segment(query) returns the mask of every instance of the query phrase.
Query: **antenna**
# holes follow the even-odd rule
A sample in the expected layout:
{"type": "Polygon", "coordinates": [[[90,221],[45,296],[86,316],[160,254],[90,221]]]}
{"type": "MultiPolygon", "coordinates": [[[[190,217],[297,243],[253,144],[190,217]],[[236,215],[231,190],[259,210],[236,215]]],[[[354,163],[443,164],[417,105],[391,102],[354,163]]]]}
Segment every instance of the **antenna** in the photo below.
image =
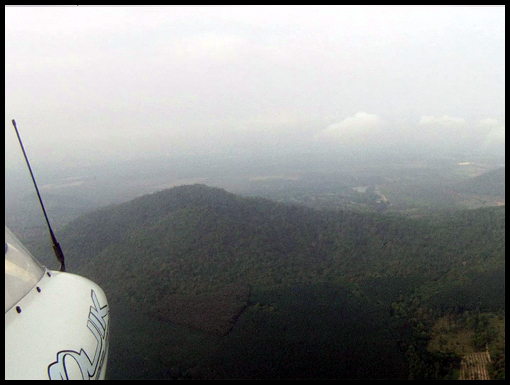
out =
{"type": "Polygon", "coordinates": [[[53,232],[40,195],[35,179],[29,162],[21,140],[16,124],[15,120],[13,118],[12,123],[14,127],[23,153],[29,170],[40,202],[49,230],[53,245],[53,249],[57,258],[60,263],[60,271],[65,273],[65,258],[59,243],[57,241],[55,236],[53,232]]]}

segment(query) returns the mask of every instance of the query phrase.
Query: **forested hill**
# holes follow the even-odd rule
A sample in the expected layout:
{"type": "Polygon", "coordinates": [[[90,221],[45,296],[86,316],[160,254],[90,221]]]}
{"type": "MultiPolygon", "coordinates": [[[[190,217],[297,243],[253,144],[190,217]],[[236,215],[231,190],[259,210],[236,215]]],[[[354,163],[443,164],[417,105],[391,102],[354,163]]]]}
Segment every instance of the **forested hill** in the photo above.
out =
{"type": "Polygon", "coordinates": [[[83,216],[71,223],[58,234],[67,257],[69,270],[86,274],[106,287],[114,298],[132,295],[138,300],[156,299],[168,293],[204,293],[228,284],[241,282],[260,287],[334,281],[355,282],[367,277],[403,277],[419,284],[463,277],[471,271],[486,271],[504,268],[504,207],[467,211],[436,219],[417,219],[351,212],[320,212],[303,207],[286,205],[259,198],[243,198],[220,189],[199,185],[187,185],[143,196],[123,204],[111,206],[83,216]]]}
{"type": "MultiPolygon", "coordinates": [[[[122,204],[110,206],[80,217],[59,231],[59,240],[66,254],[68,271],[86,276],[100,284],[107,293],[112,311],[112,353],[109,365],[113,378],[353,378],[458,378],[454,371],[460,364],[459,356],[441,352],[429,353],[428,342],[434,335],[434,325],[447,314],[470,322],[481,313],[505,314],[505,207],[484,208],[414,219],[402,216],[346,211],[323,211],[278,203],[260,198],[247,198],[202,185],[187,185],[146,195],[122,204]],[[232,334],[218,342],[215,338],[230,332],[243,311],[243,319],[232,334]],[[148,370],[146,362],[154,362],[154,369],[148,370]],[[196,329],[204,333],[198,336],[190,331],[196,329]]],[[[494,338],[502,333],[491,333],[492,341],[502,341],[494,371],[504,375],[504,338],[494,338]]],[[[486,337],[480,325],[476,343],[485,349],[486,337]]],[[[43,249],[30,247],[39,258],[43,249]]]]}

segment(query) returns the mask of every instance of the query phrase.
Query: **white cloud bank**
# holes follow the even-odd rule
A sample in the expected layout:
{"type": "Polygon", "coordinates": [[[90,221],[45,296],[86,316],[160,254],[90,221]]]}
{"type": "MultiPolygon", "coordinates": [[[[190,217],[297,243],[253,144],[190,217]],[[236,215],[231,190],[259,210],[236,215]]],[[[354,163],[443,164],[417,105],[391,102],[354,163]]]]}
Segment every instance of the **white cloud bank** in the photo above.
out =
{"type": "Polygon", "coordinates": [[[332,124],[314,136],[314,140],[335,140],[340,143],[353,145],[366,143],[367,139],[369,141],[372,136],[380,133],[383,122],[381,118],[377,115],[363,112],[358,112],[352,117],[348,117],[337,123],[332,124]]]}
{"type": "Polygon", "coordinates": [[[493,118],[487,118],[480,121],[478,127],[483,135],[483,139],[481,143],[481,151],[482,151],[491,155],[505,155],[505,124],[500,124],[498,120],[493,118]]]}
{"type": "Polygon", "coordinates": [[[446,116],[441,117],[427,116],[423,116],[420,121],[420,125],[424,125],[440,127],[444,127],[461,126],[466,124],[465,120],[461,118],[455,118],[451,117],[444,115],[446,116]]]}
{"type": "Polygon", "coordinates": [[[359,112],[352,116],[348,117],[321,130],[314,137],[314,143],[324,150],[339,151],[344,153],[369,154],[412,153],[445,156],[451,156],[463,154],[504,155],[505,147],[505,126],[496,119],[489,117],[473,123],[461,117],[425,115],[411,123],[405,119],[389,121],[376,114],[359,112]]]}

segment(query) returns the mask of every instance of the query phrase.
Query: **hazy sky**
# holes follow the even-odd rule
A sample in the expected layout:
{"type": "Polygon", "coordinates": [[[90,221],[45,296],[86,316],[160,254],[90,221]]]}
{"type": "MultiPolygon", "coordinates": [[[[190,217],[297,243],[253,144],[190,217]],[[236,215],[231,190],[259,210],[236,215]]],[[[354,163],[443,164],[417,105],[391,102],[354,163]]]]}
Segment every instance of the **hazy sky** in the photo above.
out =
{"type": "Polygon", "coordinates": [[[314,151],[344,149],[356,152],[412,149],[448,151],[466,147],[489,152],[504,151],[505,123],[505,22],[504,7],[415,7],[321,6],[101,7],[97,6],[41,7],[8,7],[6,11],[6,106],[5,111],[6,167],[20,164],[22,158],[11,123],[15,118],[31,162],[100,162],[154,155],[192,153],[258,153],[314,151]]]}

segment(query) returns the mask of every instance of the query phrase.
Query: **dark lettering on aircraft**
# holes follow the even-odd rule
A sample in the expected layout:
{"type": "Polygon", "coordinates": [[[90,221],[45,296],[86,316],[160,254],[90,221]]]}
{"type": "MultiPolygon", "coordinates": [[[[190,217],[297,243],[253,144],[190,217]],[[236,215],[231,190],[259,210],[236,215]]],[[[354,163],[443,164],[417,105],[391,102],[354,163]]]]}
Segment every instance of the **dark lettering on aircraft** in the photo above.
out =
{"type": "Polygon", "coordinates": [[[48,375],[50,380],[65,380],[69,379],[69,371],[75,373],[77,368],[81,374],[83,380],[88,380],[94,377],[102,368],[108,348],[108,319],[104,320],[108,315],[108,304],[101,307],[94,290],[90,290],[93,304],[90,308],[87,324],[88,329],[91,331],[97,341],[96,349],[92,360],[82,347],[79,352],[71,350],[65,350],[57,353],[57,360],[48,366],[48,375]]]}

